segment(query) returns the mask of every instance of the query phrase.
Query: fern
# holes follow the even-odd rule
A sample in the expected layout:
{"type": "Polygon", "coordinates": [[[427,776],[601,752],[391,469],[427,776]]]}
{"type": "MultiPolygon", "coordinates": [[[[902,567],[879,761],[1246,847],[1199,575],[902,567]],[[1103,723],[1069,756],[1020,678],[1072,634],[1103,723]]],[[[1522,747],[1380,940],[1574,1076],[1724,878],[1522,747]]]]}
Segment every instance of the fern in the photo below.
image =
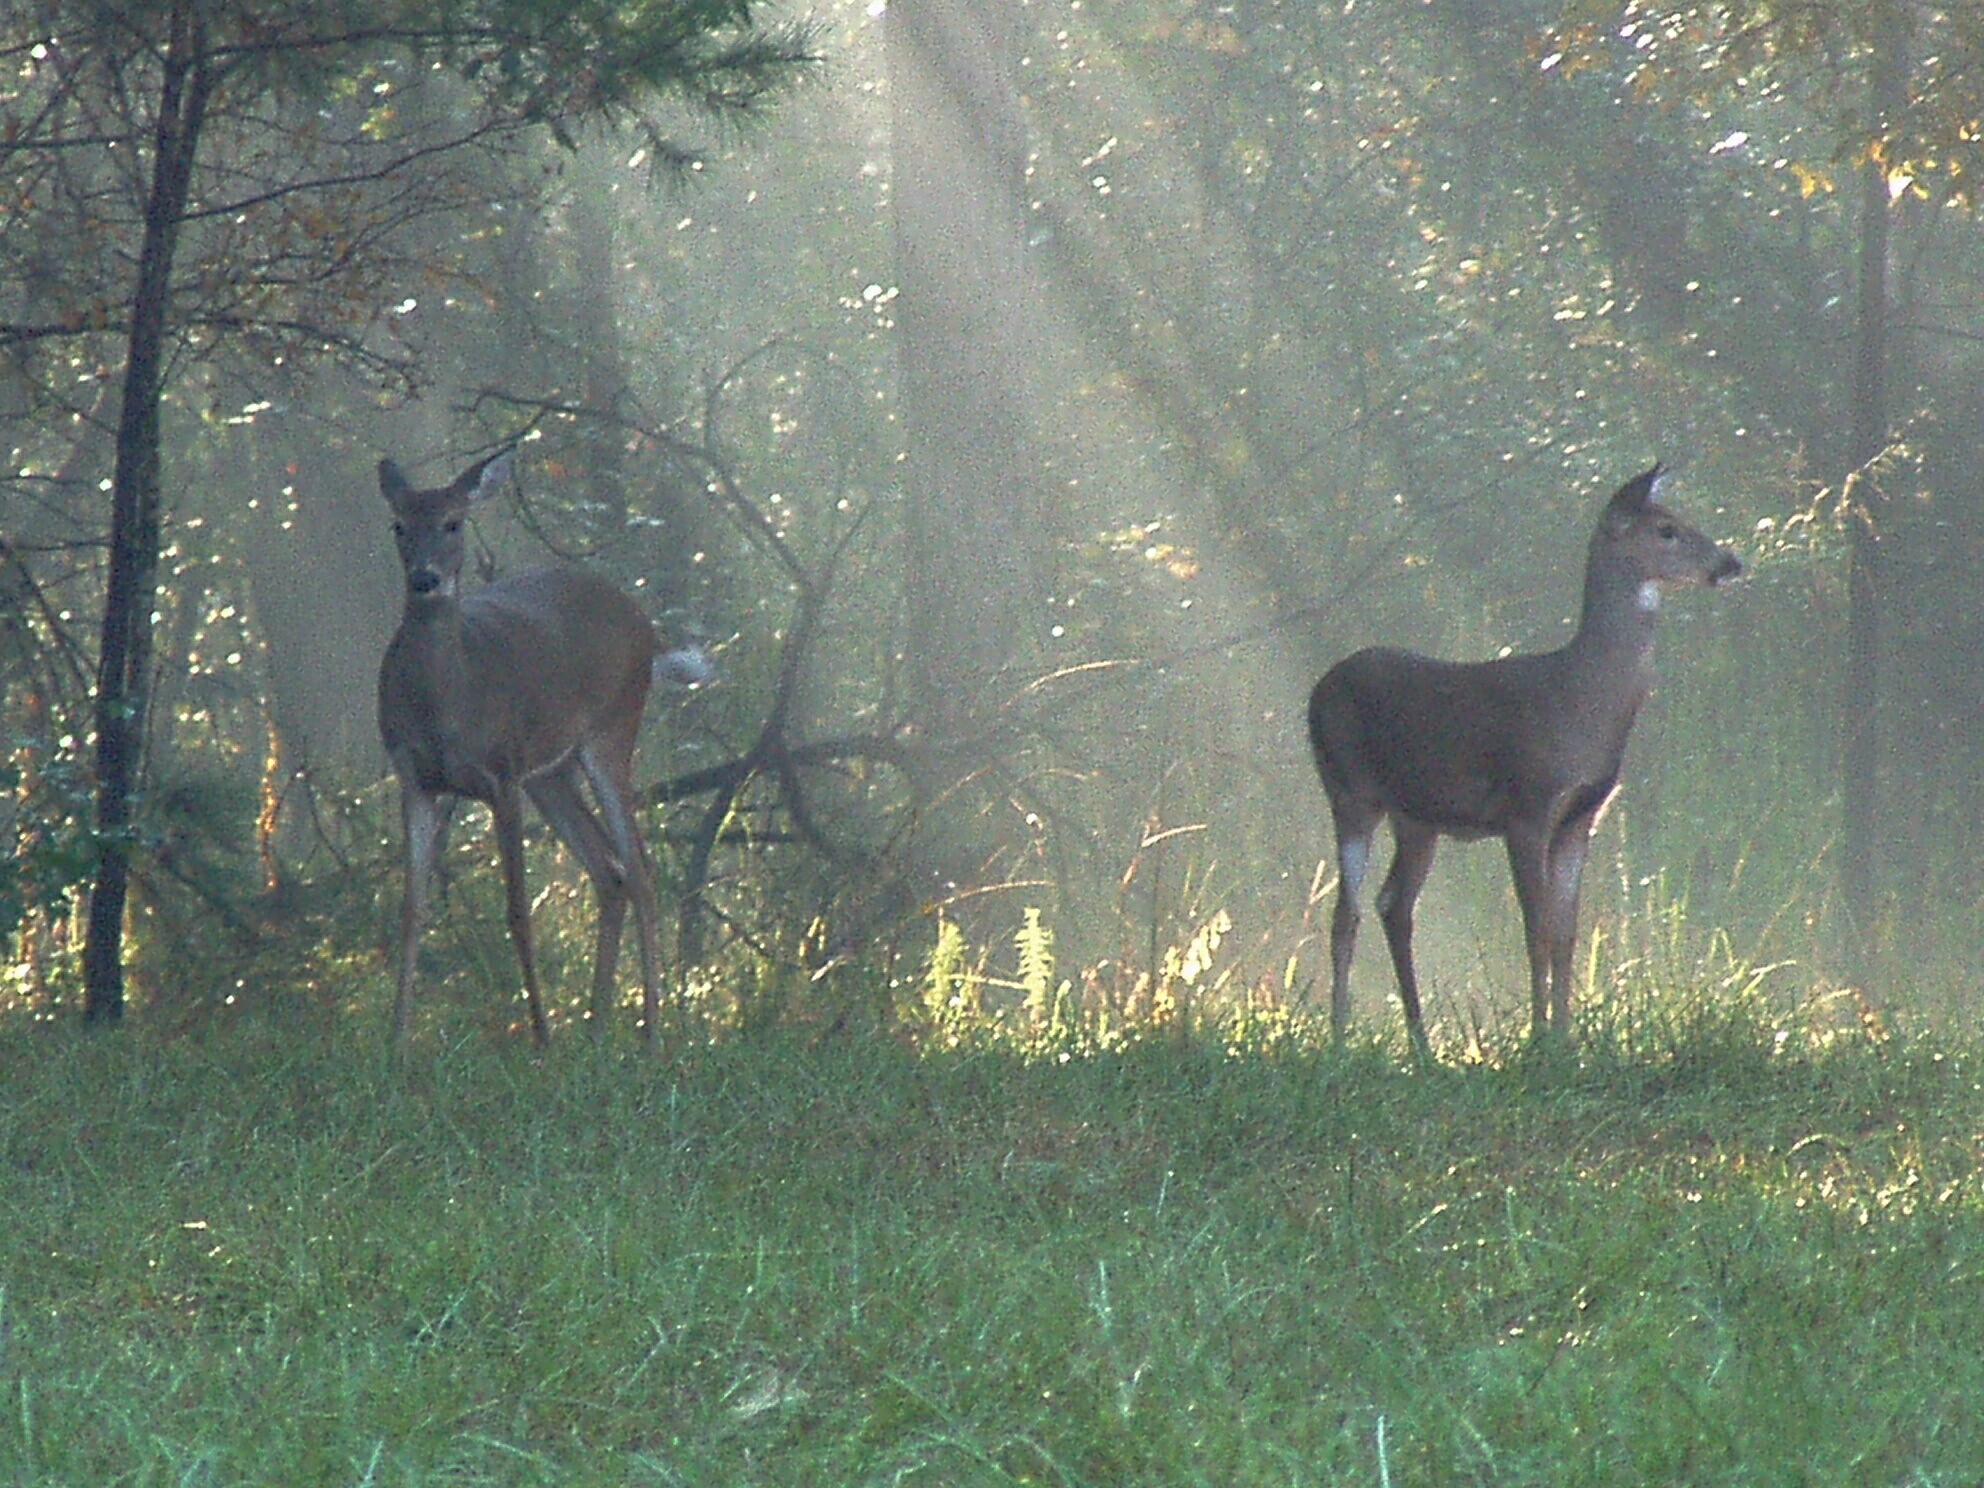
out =
{"type": "Polygon", "coordinates": [[[1057,978],[1053,930],[1042,923],[1038,908],[1029,907],[1015,941],[1019,956],[1018,985],[1024,994],[1023,1008],[1035,1050],[1064,1050],[1081,1034],[1071,982],[1057,978]]]}
{"type": "Polygon", "coordinates": [[[1055,966],[1053,930],[1043,924],[1038,907],[1028,907],[1024,913],[1024,923],[1015,936],[1019,959],[1018,979],[1025,996],[1024,1006],[1036,1026],[1044,1025],[1052,1019],[1055,966]]]}
{"type": "MultiPolygon", "coordinates": [[[[1230,915],[1222,908],[1200,925],[1186,945],[1169,947],[1164,953],[1152,1001],[1153,1021],[1174,1024],[1181,1033],[1188,1030],[1192,1021],[1192,1000],[1200,982],[1211,969],[1221,942],[1233,927],[1230,915]]],[[[1224,972],[1215,988],[1226,979],[1224,972]]]]}
{"type": "Polygon", "coordinates": [[[962,931],[955,922],[940,916],[937,940],[930,953],[923,988],[923,1004],[926,1015],[946,1046],[957,1047],[976,1012],[976,976],[968,962],[968,948],[962,931]]]}

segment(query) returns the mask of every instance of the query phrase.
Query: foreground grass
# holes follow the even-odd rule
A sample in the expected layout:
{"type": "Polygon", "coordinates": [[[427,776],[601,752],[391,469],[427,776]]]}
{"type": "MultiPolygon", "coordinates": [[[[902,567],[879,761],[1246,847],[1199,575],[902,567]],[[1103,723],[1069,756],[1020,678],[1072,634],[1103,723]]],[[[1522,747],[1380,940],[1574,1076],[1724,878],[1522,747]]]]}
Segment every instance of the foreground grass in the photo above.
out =
{"type": "Polygon", "coordinates": [[[290,1047],[267,1026],[192,1041],[0,1027],[0,1484],[1449,1484],[1957,1484],[1984,1477],[1984,1064],[1893,1043],[1792,1059],[1727,1044],[1650,1059],[1412,1077],[1375,1054],[1244,1056],[1166,1046],[1056,1064],[983,1053],[929,1057],[862,1042],[716,1047],[665,1069],[566,1039],[543,1064],[492,1040],[426,1053],[394,1080],[365,1041],[290,1047]]]}

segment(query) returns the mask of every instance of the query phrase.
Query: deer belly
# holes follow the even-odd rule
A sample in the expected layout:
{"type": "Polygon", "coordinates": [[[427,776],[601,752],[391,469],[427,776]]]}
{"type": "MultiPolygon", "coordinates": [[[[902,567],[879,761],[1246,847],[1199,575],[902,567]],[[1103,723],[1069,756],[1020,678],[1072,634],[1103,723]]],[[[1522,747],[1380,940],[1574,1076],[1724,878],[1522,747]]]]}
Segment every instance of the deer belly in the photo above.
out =
{"type": "Polygon", "coordinates": [[[401,781],[428,795],[445,794],[487,801],[494,793],[498,781],[486,770],[475,766],[463,752],[429,740],[426,744],[399,744],[389,748],[389,754],[395,773],[401,781]]]}
{"type": "Polygon", "coordinates": [[[1514,783],[1485,778],[1455,778],[1443,780],[1429,774],[1418,778],[1395,778],[1387,782],[1387,809],[1460,840],[1473,840],[1502,834],[1517,811],[1514,783]]]}

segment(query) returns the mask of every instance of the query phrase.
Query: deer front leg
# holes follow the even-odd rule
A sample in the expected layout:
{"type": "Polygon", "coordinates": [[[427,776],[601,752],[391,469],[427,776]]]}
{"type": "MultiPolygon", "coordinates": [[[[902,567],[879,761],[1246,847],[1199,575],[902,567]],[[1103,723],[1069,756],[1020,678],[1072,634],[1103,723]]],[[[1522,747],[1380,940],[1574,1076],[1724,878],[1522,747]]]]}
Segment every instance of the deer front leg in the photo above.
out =
{"type": "Polygon", "coordinates": [[[427,894],[446,827],[438,798],[403,782],[401,794],[403,834],[405,842],[405,882],[400,926],[398,979],[392,1021],[392,1043],[396,1049],[403,1047],[408,1033],[411,992],[417,969],[418,945],[426,915],[427,894]]]}
{"type": "Polygon", "coordinates": [[[1422,1010],[1412,952],[1415,905],[1431,868],[1439,839],[1434,828],[1393,814],[1395,849],[1393,860],[1376,902],[1385,931],[1415,1058],[1422,1068],[1434,1063],[1423,1025],[1422,1010]]]}
{"type": "Polygon", "coordinates": [[[504,782],[491,791],[490,801],[505,884],[508,928],[520,964],[535,1043],[541,1048],[549,1044],[549,1031],[535,970],[528,891],[525,878],[523,817],[521,797],[514,785],[504,782]]]}
{"type": "Polygon", "coordinates": [[[1552,936],[1555,920],[1551,907],[1554,892],[1551,875],[1549,835],[1527,828],[1511,828],[1505,839],[1523,924],[1530,973],[1531,1043],[1540,1043],[1550,1035],[1551,986],[1553,959],[1556,943],[1552,936]]]}
{"type": "Polygon", "coordinates": [[[1578,815],[1560,827],[1552,843],[1547,880],[1547,935],[1550,945],[1550,1032],[1559,1039],[1570,1036],[1573,969],[1579,922],[1582,871],[1587,860],[1591,838],[1604,804],[1598,808],[1578,815]]]}

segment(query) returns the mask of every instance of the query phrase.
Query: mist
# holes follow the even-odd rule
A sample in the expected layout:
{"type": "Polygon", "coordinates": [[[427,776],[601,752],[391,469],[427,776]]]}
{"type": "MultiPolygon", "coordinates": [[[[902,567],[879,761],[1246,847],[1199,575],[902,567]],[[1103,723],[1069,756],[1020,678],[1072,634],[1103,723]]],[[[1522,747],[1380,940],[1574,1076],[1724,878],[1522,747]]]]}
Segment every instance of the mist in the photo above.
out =
{"type": "MultiPolygon", "coordinates": [[[[1659,675],[1586,873],[1584,928],[1614,966],[1671,956],[1697,978],[1772,963],[1771,994],[1798,1001],[1849,990],[1900,1017],[1971,1019],[1979,910],[1980,620],[1958,597],[1984,541],[1975,487],[1977,222],[1964,198],[1893,194],[1886,417],[1877,450],[1852,448],[1863,208],[1819,59],[1780,54],[1768,88],[1719,72],[1696,88],[1663,42],[1569,36],[1546,6],[1184,7],[927,3],[825,7],[820,74],[734,127],[687,119],[693,166],[660,170],[640,136],[608,129],[491,152],[461,210],[414,223],[374,301],[361,355],[303,360],[184,344],[165,423],[165,544],[147,771],[153,995],[216,915],[258,944],[371,946],[387,933],[396,828],[373,691],[402,590],[374,467],[389,456],[425,485],[514,444],[517,482],[473,519],[471,584],[553,560],[598,568],[635,594],[670,643],[707,647],[714,678],[655,694],[638,766],[679,965],[742,959],[789,974],[788,1010],[828,1005],[841,967],[910,978],[947,920],[998,964],[1031,909],[1053,928],[1060,972],[1085,996],[1118,997],[1219,923],[1205,994],[1317,1007],[1328,982],[1329,818],[1303,726],[1307,692],[1333,660],[1372,642],[1470,660],[1559,646],[1576,622],[1586,540],[1605,496],[1656,459],[1672,467],[1671,500],[1751,567],[1742,587],[1672,596],[1657,647],[1659,675]],[[1848,769],[1849,720],[1867,718],[1876,751],[1848,769]]],[[[24,768],[9,829],[19,878],[40,814],[77,830],[109,418],[15,393],[4,407],[15,455],[0,501],[12,573],[0,701],[24,768]]],[[[1521,928],[1500,847],[1447,845],[1419,911],[1421,967],[1435,1024],[1502,1040],[1527,1009],[1521,928]]],[[[1361,1018],[1395,1016],[1389,967],[1368,943],[1354,979],[1361,1018]]],[[[17,981],[59,985],[63,938],[46,929],[17,981]]],[[[76,903],[72,881],[39,906],[52,926],[76,903]]]]}

